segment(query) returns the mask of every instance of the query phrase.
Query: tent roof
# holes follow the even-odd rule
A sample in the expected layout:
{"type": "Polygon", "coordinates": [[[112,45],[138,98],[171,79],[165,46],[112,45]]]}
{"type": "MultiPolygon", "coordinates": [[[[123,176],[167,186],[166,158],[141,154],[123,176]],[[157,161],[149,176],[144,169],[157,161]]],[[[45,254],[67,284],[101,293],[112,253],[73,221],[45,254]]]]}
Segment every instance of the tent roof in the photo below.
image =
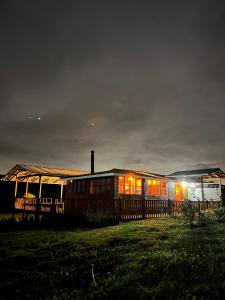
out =
{"type": "Polygon", "coordinates": [[[89,172],[83,171],[71,170],[55,168],[43,167],[38,166],[21,164],[18,164],[12,168],[2,179],[5,181],[15,181],[17,177],[18,182],[19,181],[26,181],[34,183],[38,183],[39,181],[39,177],[42,176],[42,182],[44,183],[55,184],[59,184],[61,183],[61,179],[65,178],[69,176],[74,176],[79,175],[86,174],[89,172]]]}
{"type": "Polygon", "coordinates": [[[193,177],[200,177],[202,176],[206,178],[210,177],[217,178],[225,178],[225,173],[219,168],[210,168],[206,169],[200,169],[194,170],[178,171],[173,173],[167,176],[170,177],[188,177],[186,176],[193,177]]]}

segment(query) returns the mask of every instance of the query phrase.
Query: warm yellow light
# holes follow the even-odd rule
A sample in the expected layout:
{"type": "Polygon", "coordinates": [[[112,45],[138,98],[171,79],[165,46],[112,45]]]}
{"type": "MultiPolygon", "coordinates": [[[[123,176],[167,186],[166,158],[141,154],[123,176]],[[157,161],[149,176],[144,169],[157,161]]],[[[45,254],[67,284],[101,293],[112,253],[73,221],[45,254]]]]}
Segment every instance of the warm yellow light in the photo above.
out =
{"type": "Polygon", "coordinates": [[[142,184],[142,180],[141,179],[137,179],[136,182],[136,186],[141,187],[142,184]]]}
{"type": "Polygon", "coordinates": [[[134,177],[129,177],[129,181],[130,179],[132,182],[133,178],[134,177]]]}
{"type": "Polygon", "coordinates": [[[148,180],[148,185],[151,185],[152,184],[152,180],[148,180]]]}
{"type": "Polygon", "coordinates": [[[182,184],[183,189],[184,188],[187,187],[187,182],[183,181],[182,184]]]}
{"type": "Polygon", "coordinates": [[[156,180],[153,180],[153,185],[156,185],[156,180]]]}

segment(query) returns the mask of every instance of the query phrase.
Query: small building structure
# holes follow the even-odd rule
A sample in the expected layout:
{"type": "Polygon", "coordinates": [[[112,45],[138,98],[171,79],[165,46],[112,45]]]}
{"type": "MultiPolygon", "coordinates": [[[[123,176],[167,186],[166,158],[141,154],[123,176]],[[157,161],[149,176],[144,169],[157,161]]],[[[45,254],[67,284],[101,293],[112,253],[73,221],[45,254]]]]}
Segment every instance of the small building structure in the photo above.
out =
{"type": "MultiPolygon", "coordinates": [[[[34,210],[34,204],[38,198],[41,204],[46,204],[46,207],[52,204],[55,200],[60,207],[64,207],[64,202],[65,186],[67,185],[67,181],[63,178],[70,176],[80,175],[88,173],[86,171],[82,171],[62,169],[37,166],[33,165],[17,164],[5,175],[1,179],[2,182],[10,184],[11,188],[10,199],[7,199],[9,206],[18,209],[23,209],[25,203],[27,209],[34,210]],[[12,189],[14,190],[12,195],[12,189]]],[[[4,201],[2,198],[0,201],[4,201]]]]}
{"type": "Polygon", "coordinates": [[[194,204],[200,205],[204,209],[210,207],[219,207],[223,198],[223,189],[222,180],[225,176],[224,172],[218,168],[211,169],[185,171],[181,171],[173,173],[167,176],[148,172],[120,169],[114,169],[106,171],[82,175],[75,176],[68,178],[68,182],[65,203],[65,213],[72,215],[94,213],[100,212],[105,215],[112,216],[118,213],[123,219],[143,218],[155,215],[159,216],[168,214],[172,211],[179,214],[183,201],[190,201],[194,204]]]}
{"type": "Polygon", "coordinates": [[[196,170],[178,171],[169,175],[164,175],[148,172],[115,168],[110,170],[99,172],[94,172],[94,150],[91,153],[91,173],[84,171],[60,169],[21,164],[17,164],[5,175],[0,178],[0,193],[1,191],[0,206],[4,202],[2,198],[3,193],[1,189],[7,190],[7,203],[10,208],[15,208],[21,210],[50,211],[53,206],[56,208],[56,212],[65,213],[69,215],[85,214],[90,212],[94,213],[99,212],[114,218],[116,213],[125,218],[143,218],[155,215],[159,216],[171,213],[171,211],[178,212],[181,208],[183,201],[191,201],[193,204],[201,202],[202,207],[215,207],[209,206],[209,202],[218,207],[222,202],[225,203],[225,174],[220,168],[200,169],[196,170]]]}
{"type": "Polygon", "coordinates": [[[220,201],[225,200],[224,196],[225,173],[219,168],[209,168],[207,169],[200,169],[194,170],[178,171],[167,176],[166,176],[168,184],[168,198],[172,200],[181,201],[189,200],[192,201],[220,201]]]}
{"type": "Polygon", "coordinates": [[[89,174],[76,176],[69,178],[65,202],[65,213],[70,214],[76,214],[79,212],[85,211],[89,207],[98,201],[98,206],[100,202],[107,201],[113,212],[115,209],[115,199],[122,199],[126,201],[135,201],[144,199],[147,200],[168,200],[165,176],[153,173],[139,171],[120,169],[111,169],[111,170],[89,174]]]}

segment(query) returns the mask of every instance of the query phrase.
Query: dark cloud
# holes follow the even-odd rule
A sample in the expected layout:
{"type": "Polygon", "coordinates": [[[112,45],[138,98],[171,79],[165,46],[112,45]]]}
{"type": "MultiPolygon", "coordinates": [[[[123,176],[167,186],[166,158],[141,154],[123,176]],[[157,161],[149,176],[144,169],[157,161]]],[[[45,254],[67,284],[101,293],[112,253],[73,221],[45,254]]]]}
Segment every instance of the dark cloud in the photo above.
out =
{"type": "Polygon", "coordinates": [[[85,1],[20,1],[1,1],[0,14],[0,97],[1,101],[0,120],[0,166],[3,172],[16,163],[31,163],[70,168],[89,169],[89,152],[93,147],[96,151],[96,165],[98,170],[115,167],[168,173],[180,169],[204,167],[220,167],[225,169],[224,140],[225,86],[225,4],[221,1],[204,0],[192,1],[85,1]],[[91,127],[91,122],[95,122],[95,127],[91,127]]]}

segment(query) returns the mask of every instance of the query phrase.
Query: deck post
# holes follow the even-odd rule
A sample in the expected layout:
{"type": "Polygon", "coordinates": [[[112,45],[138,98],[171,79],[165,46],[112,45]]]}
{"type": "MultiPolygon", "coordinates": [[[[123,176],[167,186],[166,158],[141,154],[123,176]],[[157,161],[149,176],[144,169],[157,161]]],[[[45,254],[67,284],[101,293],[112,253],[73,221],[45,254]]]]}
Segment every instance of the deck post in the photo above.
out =
{"type": "Polygon", "coordinates": [[[42,176],[39,176],[39,197],[38,195],[39,199],[41,199],[42,189],[42,176]]]}
{"type": "Polygon", "coordinates": [[[145,179],[143,179],[142,182],[142,219],[145,219],[145,179]]]}
{"type": "Polygon", "coordinates": [[[29,197],[28,196],[28,188],[29,182],[29,178],[28,176],[26,183],[26,189],[25,198],[29,197]]]}
{"type": "Polygon", "coordinates": [[[15,185],[15,189],[14,193],[15,199],[17,196],[18,182],[17,176],[16,175],[15,185]]]}
{"type": "Polygon", "coordinates": [[[117,186],[118,180],[118,176],[115,175],[114,178],[114,197],[117,197],[117,186]]]}
{"type": "MultiPolygon", "coordinates": [[[[202,199],[202,203],[203,205],[205,200],[204,193],[204,178],[205,177],[201,176],[201,187],[202,199]]],[[[201,208],[200,199],[198,201],[198,215],[200,219],[200,212],[201,208]]]]}
{"type": "Polygon", "coordinates": [[[219,189],[220,197],[220,201],[222,201],[222,185],[221,178],[219,178],[219,189]]]}
{"type": "Polygon", "coordinates": [[[169,182],[168,178],[165,178],[166,184],[166,188],[167,200],[170,200],[170,196],[169,187],[169,182]]]}
{"type": "Polygon", "coordinates": [[[50,207],[50,211],[51,215],[55,215],[56,213],[56,200],[54,197],[52,200],[52,205],[50,207]]]}
{"type": "Polygon", "coordinates": [[[36,221],[39,221],[39,212],[40,202],[40,198],[37,198],[36,201],[36,221]]]}
{"type": "Polygon", "coordinates": [[[143,196],[142,201],[142,219],[145,219],[145,199],[143,196]]]}
{"type": "Polygon", "coordinates": [[[62,202],[63,196],[63,182],[61,179],[61,185],[60,198],[60,202],[62,202]]]}
{"type": "Polygon", "coordinates": [[[203,176],[201,176],[201,189],[202,197],[202,201],[206,200],[205,199],[204,194],[204,185],[203,176]]]}
{"type": "Polygon", "coordinates": [[[36,200],[36,219],[38,222],[39,218],[40,203],[42,188],[42,177],[40,174],[39,179],[39,194],[36,200]]]}
{"type": "Polygon", "coordinates": [[[13,208],[13,221],[15,218],[15,208],[16,210],[15,205],[17,195],[18,183],[17,175],[16,174],[15,187],[14,195],[13,208]]]}
{"type": "Polygon", "coordinates": [[[172,213],[172,205],[170,204],[172,204],[170,199],[168,197],[168,215],[170,216],[172,213]]]}
{"type": "Polygon", "coordinates": [[[117,198],[115,198],[115,205],[116,219],[119,223],[121,219],[121,198],[119,197],[117,198]]]}

